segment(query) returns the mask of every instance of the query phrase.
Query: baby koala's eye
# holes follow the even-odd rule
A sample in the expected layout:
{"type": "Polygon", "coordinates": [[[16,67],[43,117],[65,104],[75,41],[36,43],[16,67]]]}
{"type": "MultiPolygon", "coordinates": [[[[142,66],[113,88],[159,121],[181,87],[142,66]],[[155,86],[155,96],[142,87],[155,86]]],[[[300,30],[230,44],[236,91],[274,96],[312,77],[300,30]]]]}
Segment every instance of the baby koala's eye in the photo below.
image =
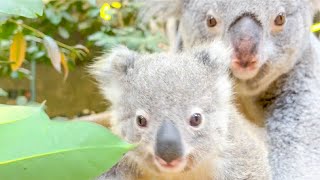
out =
{"type": "Polygon", "coordinates": [[[140,115],[136,117],[136,121],[138,126],[141,127],[147,127],[147,120],[144,116],[140,115]]]}
{"type": "Polygon", "coordinates": [[[191,116],[190,121],[191,122],[189,122],[191,126],[196,127],[198,127],[202,122],[202,115],[199,113],[195,113],[191,116]]]}
{"type": "Polygon", "coordinates": [[[217,25],[217,21],[213,16],[209,15],[207,18],[207,26],[210,27],[215,27],[217,25]]]}
{"type": "Polygon", "coordinates": [[[286,17],[285,13],[282,13],[278,14],[279,15],[275,18],[274,22],[276,26],[283,26],[286,22],[286,17]]]}

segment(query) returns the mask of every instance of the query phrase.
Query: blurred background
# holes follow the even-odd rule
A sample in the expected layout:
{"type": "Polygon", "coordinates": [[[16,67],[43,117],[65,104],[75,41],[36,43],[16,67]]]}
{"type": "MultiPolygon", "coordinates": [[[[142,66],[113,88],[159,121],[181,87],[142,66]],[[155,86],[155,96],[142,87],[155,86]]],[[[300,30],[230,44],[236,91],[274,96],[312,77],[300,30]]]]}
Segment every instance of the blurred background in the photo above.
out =
{"type": "Polygon", "coordinates": [[[104,101],[95,85],[93,80],[86,71],[86,66],[96,58],[117,44],[123,44],[134,50],[142,52],[157,52],[167,50],[168,44],[165,34],[164,25],[156,22],[142,23],[138,17],[138,12],[141,5],[129,0],[118,1],[86,0],[43,0],[44,7],[43,15],[35,18],[28,18],[27,14],[20,16],[0,14],[0,103],[7,104],[30,105],[46,101],[46,110],[50,117],[69,118],[105,111],[110,104],[104,101]],[[104,5],[104,15],[102,18],[100,10],[104,5]]]}
{"type": "MultiPolygon", "coordinates": [[[[86,71],[86,66],[92,62],[94,58],[101,55],[117,44],[123,44],[134,50],[142,52],[156,52],[169,50],[168,42],[166,29],[166,25],[155,21],[143,23],[138,16],[139,9],[142,5],[129,0],[103,0],[32,0],[37,1],[44,7],[42,16],[34,16],[24,12],[16,14],[8,9],[7,13],[13,13],[11,15],[0,13],[0,104],[32,105],[46,101],[46,110],[50,117],[60,119],[66,118],[71,119],[81,116],[103,112],[111,105],[104,101],[93,80],[86,71]],[[102,18],[100,13],[105,14],[102,18]]],[[[0,2],[0,6],[6,6],[21,2],[17,0],[11,0],[10,3],[0,2]]],[[[36,11],[35,6],[21,5],[31,11],[36,11]]],[[[320,22],[320,14],[315,17],[315,22],[320,22]]]]}

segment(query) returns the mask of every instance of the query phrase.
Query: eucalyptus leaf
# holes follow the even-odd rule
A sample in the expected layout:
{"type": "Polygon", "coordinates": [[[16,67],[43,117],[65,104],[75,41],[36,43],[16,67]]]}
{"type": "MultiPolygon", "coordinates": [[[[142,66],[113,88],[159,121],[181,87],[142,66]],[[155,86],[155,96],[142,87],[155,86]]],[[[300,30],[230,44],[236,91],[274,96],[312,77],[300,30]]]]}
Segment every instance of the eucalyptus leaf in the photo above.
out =
{"type": "Polygon", "coordinates": [[[10,19],[9,18],[7,14],[0,13],[0,26],[6,22],[8,20],[6,19],[10,19]]]}
{"type": "Polygon", "coordinates": [[[123,154],[133,148],[133,145],[127,143],[121,140],[102,126],[87,122],[67,121],[51,121],[41,107],[35,107],[13,106],[1,105],[0,111],[0,179],[7,180],[32,180],[88,180],[93,179],[106,171],[119,161],[123,154]]]}
{"type": "Polygon", "coordinates": [[[55,40],[49,36],[45,36],[43,39],[43,41],[44,45],[47,50],[48,54],[48,58],[49,57],[54,68],[59,72],[61,72],[61,57],[59,48],[55,40]]]}
{"type": "Polygon", "coordinates": [[[47,8],[45,11],[46,16],[51,23],[55,25],[57,25],[61,22],[62,18],[62,15],[61,14],[54,11],[55,10],[51,8],[47,8]]]}
{"type": "Polygon", "coordinates": [[[59,34],[62,38],[67,39],[71,36],[70,35],[68,31],[66,31],[68,30],[60,26],[58,29],[59,34]]]}
{"type": "Polygon", "coordinates": [[[26,17],[31,18],[35,18],[38,16],[36,15],[42,16],[43,12],[43,4],[41,0],[1,0],[0,3],[0,12],[3,13],[13,15],[17,15],[26,17]]]}
{"type": "Polygon", "coordinates": [[[97,5],[96,0],[88,0],[88,1],[91,5],[96,6],[97,5]]]}

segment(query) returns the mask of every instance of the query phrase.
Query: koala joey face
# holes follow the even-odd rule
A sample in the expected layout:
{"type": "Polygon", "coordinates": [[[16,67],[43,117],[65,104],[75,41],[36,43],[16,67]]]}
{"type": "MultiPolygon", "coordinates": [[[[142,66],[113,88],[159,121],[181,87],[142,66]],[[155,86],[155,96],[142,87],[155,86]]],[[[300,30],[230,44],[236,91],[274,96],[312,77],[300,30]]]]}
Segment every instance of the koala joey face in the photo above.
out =
{"type": "Polygon", "coordinates": [[[106,97],[112,101],[116,119],[115,128],[123,138],[132,143],[138,144],[138,148],[127,155],[152,171],[156,173],[176,173],[193,169],[204,159],[210,155],[221,152],[226,136],[229,120],[229,112],[231,101],[231,83],[228,77],[226,59],[229,55],[223,45],[213,45],[210,50],[201,50],[187,54],[170,55],[166,54],[138,55],[126,49],[122,48],[113,51],[107,63],[104,59],[93,67],[93,73],[97,78],[106,97]],[[118,95],[113,95],[116,90],[118,95]]]}
{"type": "Polygon", "coordinates": [[[291,0],[227,0],[205,0],[189,1],[185,0],[184,9],[181,14],[181,34],[184,46],[188,48],[196,44],[219,39],[229,43],[233,48],[230,65],[231,69],[240,89],[240,93],[256,94],[265,89],[271,83],[282,74],[287,72],[292,69],[297,59],[301,56],[300,52],[306,47],[306,40],[310,34],[310,28],[312,20],[312,12],[310,6],[311,3],[307,0],[299,0],[295,1],[291,0]]]}

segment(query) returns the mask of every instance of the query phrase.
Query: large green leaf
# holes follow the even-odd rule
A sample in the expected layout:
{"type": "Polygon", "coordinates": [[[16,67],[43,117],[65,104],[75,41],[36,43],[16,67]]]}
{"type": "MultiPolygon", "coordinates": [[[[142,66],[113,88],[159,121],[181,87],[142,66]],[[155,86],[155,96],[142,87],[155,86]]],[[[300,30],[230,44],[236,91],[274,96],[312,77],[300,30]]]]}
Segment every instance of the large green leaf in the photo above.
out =
{"type": "Polygon", "coordinates": [[[101,126],[91,123],[86,122],[60,121],[51,121],[41,107],[33,107],[11,106],[2,105],[0,108],[0,180],[7,180],[88,180],[98,176],[118,162],[122,155],[134,147],[133,145],[126,143],[101,126]]]}
{"type": "Polygon", "coordinates": [[[39,15],[42,16],[43,12],[43,5],[42,0],[0,0],[0,12],[3,13],[7,14],[16,15],[22,16],[30,18],[36,18],[38,14],[39,15]]]}

